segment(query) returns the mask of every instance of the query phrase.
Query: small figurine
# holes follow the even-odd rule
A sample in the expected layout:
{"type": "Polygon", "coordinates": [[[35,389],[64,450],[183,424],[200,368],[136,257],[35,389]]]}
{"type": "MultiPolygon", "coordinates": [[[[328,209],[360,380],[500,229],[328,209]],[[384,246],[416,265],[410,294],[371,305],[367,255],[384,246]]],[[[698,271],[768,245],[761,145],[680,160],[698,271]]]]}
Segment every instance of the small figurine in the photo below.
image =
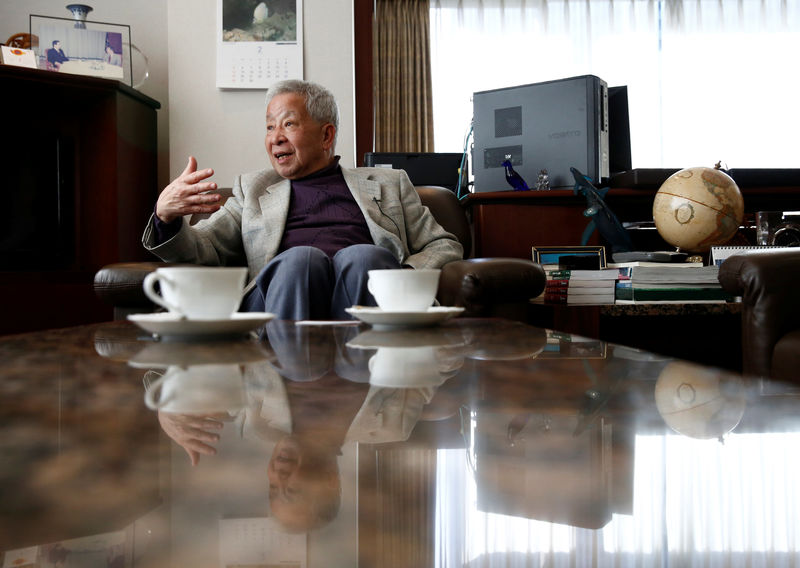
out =
{"type": "Polygon", "coordinates": [[[505,168],[505,176],[508,183],[517,191],[529,190],[529,188],[525,181],[513,168],[510,160],[504,160],[501,165],[505,168]]]}
{"type": "Polygon", "coordinates": [[[550,186],[549,175],[546,169],[541,169],[538,175],[537,182],[537,190],[550,190],[550,186]]]}

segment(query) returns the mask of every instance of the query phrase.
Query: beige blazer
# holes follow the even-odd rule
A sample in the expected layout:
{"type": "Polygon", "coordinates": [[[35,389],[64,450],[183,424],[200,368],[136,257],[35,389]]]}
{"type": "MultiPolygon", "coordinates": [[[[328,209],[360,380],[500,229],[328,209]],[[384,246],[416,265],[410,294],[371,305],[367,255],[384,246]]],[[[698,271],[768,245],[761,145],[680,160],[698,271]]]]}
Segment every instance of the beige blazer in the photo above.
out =
{"type": "MultiPolygon", "coordinates": [[[[167,242],[157,245],[152,217],[142,237],[143,246],[167,262],[188,262],[206,265],[247,265],[251,281],[276,254],[282,238],[289,207],[291,183],[270,169],[238,176],[234,183],[233,194],[217,212],[193,226],[184,221],[178,234],[167,242]]],[[[422,204],[405,171],[383,168],[342,169],[345,181],[364,215],[374,244],[390,250],[400,263],[417,268],[438,268],[448,262],[463,258],[463,249],[455,237],[440,226],[422,204]]]]}

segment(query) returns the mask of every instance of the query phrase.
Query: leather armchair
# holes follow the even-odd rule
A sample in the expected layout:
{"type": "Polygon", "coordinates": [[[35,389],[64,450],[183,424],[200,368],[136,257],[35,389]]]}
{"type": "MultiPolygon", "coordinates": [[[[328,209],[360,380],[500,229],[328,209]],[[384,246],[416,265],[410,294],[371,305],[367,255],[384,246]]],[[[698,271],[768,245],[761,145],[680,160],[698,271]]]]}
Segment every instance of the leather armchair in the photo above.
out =
{"type": "MultiPolygon", "coordinates": [[[[472,243],[471,230],[464,211],[453,192],[445,188],[436,186],[417,186],[417,190],[424,205],[428,207],[435,218],[446,230],[455,235],[464,247],[465,260],[451,262],[443,267],[437,297],[441,305],[465,307],[464,315],[468,317],[497,317],[525,321],[527,317],[529,300],[541,293],[545,285],[545,275],[541,266],[529,260],[510,258],[491,258],[477,259],[469,258],[472,243]]],[[[159,267],[176,265],[159,261],[150,262],[118,263],[105,266],[95,274],[94,289],[97,296],[114,307],[114,319],[122,319],[131,313],[151,311],[156,307],[143,293],[142,284],[145,276],[159,267]]],[[[231,195],[230,189],[220,189],[224,199],[231,195]]],[[[204,216],[193,216],[189,222],[195,223],[204,216]]]]}
{"type": "Polygon", "coordinates": [[[731,256],[720,266],[719,281],[725,290],[742,298],[742,343],[743,373],[756,376],[769,377],[791,381],[800,381],[800,293],[800,247],[796,250],[757,251],[731,256]]]}

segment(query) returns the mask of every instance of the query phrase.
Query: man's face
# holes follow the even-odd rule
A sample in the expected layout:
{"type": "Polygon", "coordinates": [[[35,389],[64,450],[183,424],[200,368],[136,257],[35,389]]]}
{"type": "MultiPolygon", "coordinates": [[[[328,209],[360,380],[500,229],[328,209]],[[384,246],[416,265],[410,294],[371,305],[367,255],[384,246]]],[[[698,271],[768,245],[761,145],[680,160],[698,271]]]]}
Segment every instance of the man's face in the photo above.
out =
{"type": "Polygon", "coordinates": [[[332,152],[336,127],[329,123],[319,124],[307,113],[304,96],[294,93],[276,95],[267,106],[265,146],[272,166],[282,177],[289,179],[298,179],[311,174],[329,165],[333,157],[332,152]]]}
{"type": "Polygon", "coordinates": [[[55,42],[53,46],[56,50],[60,50],[61,49],[61,45],[60,42],[55,42]]]}
{"type": "Polygon", "coordinates": [[[293,437],[287,437],[277,443],[268,466],[267,475],[269,482],[269,496],[271,513],[289,530],[308,530],[321,522],[320,511],[330,510],[332,504],[338,504],[341,488],[335,452],[330,452],[319,454],[293,437]]]}

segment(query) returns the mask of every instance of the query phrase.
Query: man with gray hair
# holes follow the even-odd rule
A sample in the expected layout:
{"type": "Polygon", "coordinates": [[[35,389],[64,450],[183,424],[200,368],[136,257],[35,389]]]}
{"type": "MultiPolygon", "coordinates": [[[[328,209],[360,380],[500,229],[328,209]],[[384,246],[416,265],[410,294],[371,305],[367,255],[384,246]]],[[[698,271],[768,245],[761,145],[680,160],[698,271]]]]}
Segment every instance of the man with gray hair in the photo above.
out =
{"type": "Polygon", "coordinates": [[[272,168],[236,177],[232,196],[222,203],[216,183],[206,180],[214,174],[212,169],[198,170],[196,160],[191,156],[185,170],[162,191],[143,237],[144,246],[167,262],[191,262],[206,265],[247,265],[251,279],[241,309],[245,311],[269,311],[284,319],[348,319],[345,309],[354,305],[376,305],[366,286],[367,270],[395,268],[436,268],[462,257],[463,249],[454,236],[444,230],[422,204],[405,171],[380,168],[342,168],[335,150],[339,111],[333,95],[322,86],[307,81],[291,80],[275,84],[267,94],[265,146],[272,168]],[[208,218],[192,226],[183,221],[183,215],[210,214],[208,218]]]}

